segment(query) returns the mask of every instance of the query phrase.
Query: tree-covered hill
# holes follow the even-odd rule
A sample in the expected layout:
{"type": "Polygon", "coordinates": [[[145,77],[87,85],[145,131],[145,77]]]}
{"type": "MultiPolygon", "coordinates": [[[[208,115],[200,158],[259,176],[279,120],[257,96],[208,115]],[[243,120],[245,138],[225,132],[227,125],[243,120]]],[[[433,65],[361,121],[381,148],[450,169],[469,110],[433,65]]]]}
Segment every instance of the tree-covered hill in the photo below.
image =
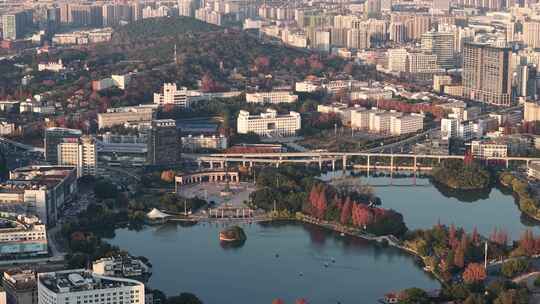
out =
{"type": "Polygon", "coordinates": [[[220,31],[220,27],[203,22],[193,18],[183,17],[170,17],[168,18],[149,18],[140,20],[129,24],[129,25],[118,28],[114,35],[116,40],[135,42],[140,41],[145,41],[149,39],[155,39],[168,36],[175,36],[181,34],[205,32],[220,31]]]}

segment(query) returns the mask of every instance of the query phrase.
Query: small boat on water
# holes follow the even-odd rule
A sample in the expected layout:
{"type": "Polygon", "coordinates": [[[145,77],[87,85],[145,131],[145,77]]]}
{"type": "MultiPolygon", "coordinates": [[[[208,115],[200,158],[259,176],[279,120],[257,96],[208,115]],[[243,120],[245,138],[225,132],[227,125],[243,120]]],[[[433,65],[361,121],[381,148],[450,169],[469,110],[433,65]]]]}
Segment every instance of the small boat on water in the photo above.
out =
{"type": "Polygon", "coordinates": [[[346,235],[344,234],[346,233],[342,232],[341,231],[340,236],[344,237],[346,235]]]}

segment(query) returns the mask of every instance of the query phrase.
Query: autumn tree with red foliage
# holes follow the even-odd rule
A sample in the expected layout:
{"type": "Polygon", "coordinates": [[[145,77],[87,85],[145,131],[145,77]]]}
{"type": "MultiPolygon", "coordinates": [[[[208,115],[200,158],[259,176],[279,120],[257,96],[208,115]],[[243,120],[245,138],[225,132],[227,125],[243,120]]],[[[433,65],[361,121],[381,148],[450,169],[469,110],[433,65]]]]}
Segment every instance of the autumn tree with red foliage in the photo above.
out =
{"type": "Polygon", "coordinates": [[[201,84],[201,91],[206,92],[213,92],[216,90],[216,86],[215,82],[211,76],[207,73],[202,77],[201,84]]]}
{"type": "Polygon", "coordinates": [[[372,223],[374,219],[374,216],[371,210],[366,206],[362,204],[354,204],[352,210],[352,220],[354,225],[360,227],[365,227],[372,223]]]}
{"type": "Polygon", "coordinates": [[[326,186],[322,184],[319,184],[312,187],[309,197],[311,208],[311,215],[317,218],[322,219],[324,218],[325,212],[328,206],[327,199],[326,186]]]}
{"type": "Polygon", "coordinates": [[[265,71],[270,65],[270,60],[268,57],[264,56],[259,56],[254,60],[254,64],[258,71],[265,71]]]}
{"type": "Polygon", "coordinates": [[[465,252],[464,248],[460,245],[456,248],[456,250],[454,254],[454,265],[458,268],[460,269],[464,267],[465,263],[465,252]]]}
{"type": "Polygon", "coordinates": [[[483,265],[478,263],[472,263],[468,264],[462,276],[464,281],[467,283],[475,283],[483,281],[486,277],[486,273],[485,269],[483,265]]]}
{"type": "Polygon", "coordinates": [[[274,299],[272,302],[272,304],[283,304],[285,303],[282,299],[276,298],[278,299],[274,299]]]}
{"type": "Polygon", "coordinates": [[[346,225],[348,224],[351,218],[352,210],[352,203],[350,197],[347,197],[341,210],[340,219],[341,224],[346,225]]]}

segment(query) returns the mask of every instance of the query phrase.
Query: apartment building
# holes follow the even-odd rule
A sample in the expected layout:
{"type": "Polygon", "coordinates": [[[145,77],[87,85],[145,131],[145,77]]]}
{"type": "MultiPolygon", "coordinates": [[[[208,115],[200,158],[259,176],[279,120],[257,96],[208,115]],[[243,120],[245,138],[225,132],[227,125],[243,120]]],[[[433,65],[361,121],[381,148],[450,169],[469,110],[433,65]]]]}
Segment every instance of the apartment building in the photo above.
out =
{"type": "Polygon", "coordinates": [[[75,129],[62,128],[56,127],[45,129],[44,140],[45,160],[51,164],[55,165],[59,164],[58,159],[58,145],[64,142],[69,141],[78,140],[82,135],[82,131],[75,129]]]}
{"type": "Polygon", "coordinates": [[[77,168],[77,175],[79,178],[85,176],[96,176],[97,172],[97,151],[95,139],[90,136],[84,136],[79,139],[61,143],[58,146],[58,161],[59,165],[69,165],[77,168]]]}
{"type": "Polygon", "coordinates": [[[501,47],[483,43],[474,43],[465,43],[463,53],[463,71],[462,75],[463,81],[464,97],[474,100],[499,106],[509,106],[513,103],[512,96],[512,79],[511,74],[512,70],[510,66],[511,49],[508,47],[501,47]]]}

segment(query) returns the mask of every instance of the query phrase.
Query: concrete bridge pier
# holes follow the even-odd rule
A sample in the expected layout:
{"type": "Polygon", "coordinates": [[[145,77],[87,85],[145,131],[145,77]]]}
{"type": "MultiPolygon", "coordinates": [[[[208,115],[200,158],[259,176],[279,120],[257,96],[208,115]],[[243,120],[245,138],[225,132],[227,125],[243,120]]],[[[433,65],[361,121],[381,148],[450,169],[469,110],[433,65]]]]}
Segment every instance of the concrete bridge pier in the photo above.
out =
{"type": "Polygon", "coordinates": [[[416,176],[417,166],[417,158],[418,157],[414,156],[413,161],[413,171],[415,172],[415,176],[416,176]]]}
{"type": "Polygon", "coordinates": [[[318,162],[319,166],[319,169],[322,170],[322,159],[320,155],[319,158],[318,162]]]}
{"type": "Polygon", "coordinates": [[[369,178],[370,170],[370,157],[368,154],[367,159],[367,175],[369,178]]]}
{"type": "Polygon", "coordinates": [[[342,170],[345,171],[347,167],[347,157],[344,153],[342,160],[342,170]]]}

